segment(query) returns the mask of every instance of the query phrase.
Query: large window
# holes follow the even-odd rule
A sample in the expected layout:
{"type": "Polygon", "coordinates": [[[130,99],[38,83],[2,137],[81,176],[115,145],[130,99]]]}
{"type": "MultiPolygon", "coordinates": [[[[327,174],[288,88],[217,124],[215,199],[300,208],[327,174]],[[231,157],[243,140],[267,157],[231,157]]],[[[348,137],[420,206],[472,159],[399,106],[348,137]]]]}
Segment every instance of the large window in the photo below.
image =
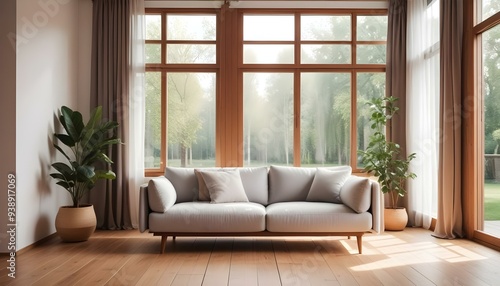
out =
{"type": "Polygon", "coordinates": [[[347,13],[325,13],[319,14],[303,12],[262,14],[244,11],[241,15],[243,26],[243,63],[239,69],[242,74],[243,84],[244,142],[245,150],[244,166],[276,164],[302,166],[348,165],[358,170],[357,150],[364,148],[371,131],[367,126],[368,116],[367,100],[385,95],[385,72],[387,25],[387,16],[383,14],[347,13]]]}
{"type": "Polygon", "coordinates": [[[218,71],[216,52],[216,15],[204,13],[172,13],[165,12],[148,14],[146,18],[146,76],[145,167],[148,173],[163,172],[164,166],[215,166],[215,120],[217,75],[218,71]]]}
{"type": "Polygon", "coordinates": [[[484,19],[496,14],[496,24],[482,32],[479,37],[478,53],[482,61],[477,63],[480,68],[481,84],[481,90],[484,108],[482,117],[484,124],[482,128],[483,132],[483,138],[484,162],[484,177],[482,193],[479,197],[479,203],[478,230],[483,231],[487,234],[500,239],[500,126],[500,83],[498,79],[500,78],[500,24],[498,12],[500,9],[500,1],[483,0],[481,5],[483,18],[484,19]]]}
{"type": "Polygon", "coordinates": [[[226,165],[267,166],[273,164],[303,166],[349,165],[358,170],[357,150],[364,148],[370,131],[366,128],[367,116],[366,100],[385,95],[385,59],[387,27],[386,10],[363,11],[327,10],[320,12],[277,10],[272,11],[235,9],[235,18],[220,12],[177,10],[147,10],[146,71],[146,174],[162,174],[165,166],[205,166],[226,165]],[[238,152],[233,152],[228,146],[236,146],[238,152]]]}
{"type": "Polygon", "coordinates": [[[465,22],[470,29],[465,29],[465,60],[466,65],[463,72],[466,76],[464,100],[466,104],[464,120],[465,125],[463,138],[464,154],[464,182],[465,226],[468,237],[491,246],[500,247],[500,123],[500,86],[499,82],[500,72],[500,54],[499,50],[500,28],[500,0],[479,0],[477,1],[464,1],[465,22]]]}

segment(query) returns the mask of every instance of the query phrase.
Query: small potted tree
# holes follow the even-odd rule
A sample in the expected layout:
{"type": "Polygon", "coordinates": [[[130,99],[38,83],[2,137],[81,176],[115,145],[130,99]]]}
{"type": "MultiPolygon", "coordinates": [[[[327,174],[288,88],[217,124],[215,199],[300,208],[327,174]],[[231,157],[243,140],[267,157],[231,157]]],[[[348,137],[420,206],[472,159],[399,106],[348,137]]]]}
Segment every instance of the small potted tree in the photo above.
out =
{"type": "Polygon", "coordinates": [[[81,113],[62,105],[58,119],[67,134],[54,134],[54,147],[66,158],[66,162],[56,162],[51,165],[57,171],[49,175],[57,180],[56,184],[68,191],[72,200],[73,205],[60,207],[55,222],[57,232],[63,241],[74,242],[87,240],[94,231],[96,226],[96,216],[92,205],[85,205],[80,202],[87,192],[91,190],[99,179],[115,179],[115,173],[109,169],[112,162],[107,155],[109,145],[121,143],[120,139],[116,138],[113,133],[118,125],[115,121],[102,121],[102,107],[95,108],[91,113],[90,120],[85,124],[81,113]]]}
{"type": "Polygon", "coordinates": [[[384,97],[382,98],[375,98],[368,103],[371,110],[370,123],[370,127],[374,132],[369,138],[369,143],[365,150],[358,150],[365,171],[377,177],[383,193],[389,195],[390,205],[385,207],[384,214],[385,230],[403,230],[407,224],[408,218],[405,208],[398,207],[398,199],[406,195],[405,185],[407,180],[415,178],[417,175],[409,171],[409,164],[416,156],[415,152],[406,157],[402,157],[400,145],[386,139],[385,128],[389,120],[396,114],[399,109],[395,104],[398,98],[392,97],[384,97]]]}

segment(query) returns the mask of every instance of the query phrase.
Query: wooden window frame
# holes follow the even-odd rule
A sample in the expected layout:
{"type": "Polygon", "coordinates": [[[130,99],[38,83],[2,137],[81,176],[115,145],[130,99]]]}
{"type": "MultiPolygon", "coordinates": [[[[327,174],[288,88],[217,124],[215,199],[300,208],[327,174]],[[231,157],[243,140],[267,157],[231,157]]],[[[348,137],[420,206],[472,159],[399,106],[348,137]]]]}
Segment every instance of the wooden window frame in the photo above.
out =
{"type": "MultiPolygon", "coordinates": [[[[387,9],[372,9],[368,10],[360,9],[353,10],[335,9],[310,9],[306,10],[288,9],[241,9],[238,16],[240,25],[239,48],[239,57],[238,74],[241,79],[244,72],[264,72],[268,71],[275,72],[294,72],[294,152],[294,166],[300,166],[301,151],[300,128],[300,74],[303,72],[328,72],[351,73],[351,116],[350,139],[351,144],[349,161],[354,173],[360,174],[364,171],[357,167],[357,73],[372,73],[386,72],[386,64],[356,64],[357,51],[356,46],[366,44],[387,44],[387,41],[361,41],[357,40],[357,16],[387,16],[387,9]],[[295,16],[295,41],[243,41],[243,15],[278,15],[282,14],[295,16]],[[347,15],[351,16],[351,41],[312,41],[300,39],[300,15],[316,15],[320,16],[330,15],[340,16],[347,15]],[[243,64],[243,45],[247,43],[272,44],[294,44],[294,64],[243,64]],[[312,44],[310,43],[319,44],[323,43],[332,44],[349,44],[351,48],[351,64],[300,64],[300,48],[302,44],[312,44]]],[[[243,87],[241,83],[238,92],[241,105],[239,109],[243,110],[243,87]]],[[[241,124],[240,128],[243,129],[243,112],[241,112],[238,120],[241,124]]],[[[238,142],[243,142],[243,138],[238,142]]]]}
{"type": "MultiPolygon", "coordinates": [[[[161,145],[161,168],[145,169],[145,177],[163,175],[167,162],[167,127],[166,81],[165,76],[167,72],[184,71],[206,71],[215,72],[217,77],[216,90],[216,135],[215,152],[216,156],[215,165],[227,167],[235,166],[243,166],[243,89],[242,84],[244,71],[294,71],[294,165],[300,167],[300,72],[339,72],[351,74],[351,121],[350,134],[351,138],[350,163],[354,173],[359,173],[363,172],[357,166],[357,118],[356,114],[357,102],[357,73],[364,72],[386,72],[386,64],[356,64],[356,47],[360,44],[386,44],[386,41],[357,41],[357,16],[387,16],[387,9],[233,9],[225,5],[220,9],[150,8],[146,9],[146,14],[153,14],[162,15],[162,35],[161,40],[147,40],[146,43],[156,43],[161,44],[161,64],[146,64],[146,72],[162,72],[162,111],[161,130],[163,139],[161,145]],[[294,64],[275,64],[271,65],[253,64],[243,64],[243,14],[268,14],[272,15],[281,14],[295,15],[295,40],[290,42],[295,47],[294,64]],[[166,55],[165,48],[167,43],[166,36],[166,14],[213,14],[217,16],[216,57],[216,64],[166,64],[166,55]],[[347,44],[351,45],[351,64],[300,64],[300,45],[310,43],[321,44],[321,41],[301,41],[300,36],[300,15],[351,15],[351,41],[328,41],[324,43],[347,44]]],[[[174,41],[179,43],[184,41],[174,41]]]]}
{"type": "Polygon", "coordinates": [[[480,9],[478,1],[466,0],[464,3],[464,41],[463,46],[464,50],[463,77],[463,103],[464,107],[463,122],[462,152],[463,164],[462,169],[463,185],[462,189],[464,201],[463,207],[464,211],[464,226],[466,237],[484,245],[500,250],[500,238],[488,234],[478,229],[482,227],[483,197],[483,191],[484,169],[481,162],[484,160],[483,123],[483,87],[481,67],[482,61],[482,57],[481,34],[486,31],[500,24],[500,12],[480,22],[478,13],[480,9]]]}
{"type": "MultiPolygon", "coordinates": [[[[180,9],[146,8],[146,15],[161,15],[161,40],[146,40],[145,43],[161,44],[161,63],[147,63],[145,69],[146,72],[161,72],[161,114],[163,115],[161,119],[161,144],[160,157],[161,159],[159,168],[145,168],[145,177],[151,177],[163,175],[167,164],[168,152],[167,148],[168,144],[167,131],[167,107],[167,81],[166,77],[168,72],[206,72],[215,73],[217,82],[220,72],[220,58],[218,50],[220,45],[219,26],[219,12],[212,9],[180,9]],[[166,26],[167,14],[192,15],[212,15],[216,16],[216,30],[216,40],[167,40],[167,31],[166,26]],[[178,44],[216,44],[216,64],[167,64],[166,53],[166,46],[171,43],[178,44]]],[[[217,83],[215,88],[218,89],[217,83]]],[[[217,89],[215,94],[218,94],[217,89]]]]}

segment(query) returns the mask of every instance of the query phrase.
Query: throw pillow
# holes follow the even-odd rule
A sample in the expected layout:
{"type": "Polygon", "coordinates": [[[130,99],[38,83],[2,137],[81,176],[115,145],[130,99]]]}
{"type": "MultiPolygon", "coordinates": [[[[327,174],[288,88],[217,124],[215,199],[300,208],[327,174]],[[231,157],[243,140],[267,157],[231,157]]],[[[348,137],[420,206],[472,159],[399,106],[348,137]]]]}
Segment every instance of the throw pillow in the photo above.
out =
{"type": "Polygon", "coordinates": [[[200,171],[201,175],[202,175],[205,182],[210,195],[211,203],[239,202],[249,202],[245,192],[239,172],[240,171],[234,170],[232,171],[216,172],[204,171],[200,171]]]}
{"type": "Polygon", "coordinates": [[[329,202],[336,203],[342,203],[340,196],[340,191],[343,185],[350,175],[352,171],[349,169],[334,171],[318,168],[316,171],[312,184],[307,197],[305,201],[329,202]]]}
{"type": "Polygon", "coordinates": [[[340,192],[340,196],[343,203],[358,213],[366,212],[370,208],[371,202],[371,183],[369,179],[361,177],[354,176],[350,176],[344,184],[340,192]]]}
{"type": "Polygon", "coordinates": [[[198,181],[198,200],[201,201],[210,201],[210,195],[205,182],[202,175],[200,170],[196,169],[194,171],[197,177],[198,181]]]}
{"type": "Polygon", "coordinates": [[[171,182],[165,177],[161,176],[156,178],[151,179],[148,184],[148,199],[150,207],[154,212],[158,212],[163,213],[175,203],[177,198],[175,189],[171,182]]]}

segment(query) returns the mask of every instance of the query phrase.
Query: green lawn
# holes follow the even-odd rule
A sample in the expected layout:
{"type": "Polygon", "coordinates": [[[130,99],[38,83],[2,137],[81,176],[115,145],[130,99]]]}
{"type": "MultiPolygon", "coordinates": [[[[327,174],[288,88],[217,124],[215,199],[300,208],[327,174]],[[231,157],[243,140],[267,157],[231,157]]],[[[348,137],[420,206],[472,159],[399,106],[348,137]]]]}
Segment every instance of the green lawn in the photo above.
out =
{"type": "Polygon", "coordinates": [[[484,220],[500,220],[500,183],[496,182],[485,182],[484,197],[484,220]]]}

